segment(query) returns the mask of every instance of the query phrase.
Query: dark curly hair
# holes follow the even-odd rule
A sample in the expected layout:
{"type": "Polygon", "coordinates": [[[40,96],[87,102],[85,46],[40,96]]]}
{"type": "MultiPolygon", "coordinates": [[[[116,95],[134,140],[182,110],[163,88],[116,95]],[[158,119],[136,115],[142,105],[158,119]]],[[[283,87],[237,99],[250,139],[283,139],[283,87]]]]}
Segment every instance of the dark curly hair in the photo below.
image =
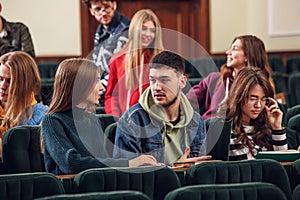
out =
{"type": "MultiPolygon", "coordinates": [[[[101,2],[105,0],[103,0],[82,0],[83,5],[84,3],[89,9],[91,6],[91,2],[101,2]]],[[[110,1],[113,2],[117,0],[106,0],[106,1],[110,1]]]]}

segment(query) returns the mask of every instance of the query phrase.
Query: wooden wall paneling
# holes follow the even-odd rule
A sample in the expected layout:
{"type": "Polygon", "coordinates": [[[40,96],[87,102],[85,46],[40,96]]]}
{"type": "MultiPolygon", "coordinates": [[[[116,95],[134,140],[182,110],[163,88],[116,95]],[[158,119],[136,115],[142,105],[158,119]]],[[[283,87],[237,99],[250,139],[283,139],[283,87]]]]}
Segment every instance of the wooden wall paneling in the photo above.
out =
{"type": "Polygon", "coordinates": [[[94,36],[98,23],[90,13],[87,7],[80,1],[80,7],[81,27],[81,31],[82,55],[83,57],[87,57],[93,49],[94,45],[94,36]]]}

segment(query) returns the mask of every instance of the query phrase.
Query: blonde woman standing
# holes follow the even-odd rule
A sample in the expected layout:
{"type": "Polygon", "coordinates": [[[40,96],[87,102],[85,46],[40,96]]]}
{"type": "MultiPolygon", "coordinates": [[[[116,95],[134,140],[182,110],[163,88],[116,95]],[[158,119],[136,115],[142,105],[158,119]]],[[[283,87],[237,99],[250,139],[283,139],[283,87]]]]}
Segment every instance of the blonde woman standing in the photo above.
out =
{"type": "Polygon", "coordinates": [[[139,97],[142,93],[149,85],[149,63],[151,58],[163,50],[161,25],[158,18],[152,10],[146,9],[142,9],[134,15],[129,26],[128,41],[123,49],[118,53],[113,56],[110,62],[110,70],[106,93],[105,96],[105,110],[107,114],[112,114],[119,117],[131,106],[138,102],[139,97]]]}

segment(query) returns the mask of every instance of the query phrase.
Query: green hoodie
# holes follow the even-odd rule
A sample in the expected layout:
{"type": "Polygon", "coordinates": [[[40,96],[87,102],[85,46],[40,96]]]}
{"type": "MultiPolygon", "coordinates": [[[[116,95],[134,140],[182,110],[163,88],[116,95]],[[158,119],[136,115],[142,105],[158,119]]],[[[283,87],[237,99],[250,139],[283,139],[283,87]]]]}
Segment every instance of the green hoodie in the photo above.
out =
{"type": "Polygon", "coordinates": [[[180,142],[183,138],[185,146],[188,146],[186,132],[187,134],[186,128],[191,122],[193,117],[194,111],[190,103],[186,97],[183,93],[181,93],[180,100],[180,121],[175,125],[169,122],[166,116],[161,107],[155,104],[151,92],[150,88],[149,86],[140,97],[139,102],[145,111],[149,113],[150,117],[154,119],[160,121],[164,124],[164,129],[162,135],[163,140],[165,145],[165,163],[173,163],[179,159],[183,154],[185,149],[180,146],[181,142],[180,142]],[[172,141],[179,141],[177,142],[170,142],[172,141]]]}

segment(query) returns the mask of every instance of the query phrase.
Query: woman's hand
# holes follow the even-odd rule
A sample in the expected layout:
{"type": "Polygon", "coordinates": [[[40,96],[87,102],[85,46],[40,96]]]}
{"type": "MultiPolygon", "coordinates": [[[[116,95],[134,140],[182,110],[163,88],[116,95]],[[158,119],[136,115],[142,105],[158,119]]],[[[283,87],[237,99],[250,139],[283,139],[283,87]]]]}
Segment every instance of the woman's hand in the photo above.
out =
{"type": "Polygon", "coordinates": [[[275,99],[271,98],[268,98],[268,103],[266,103],[265,107],[268,119],[269,122],[273,130],[281,130],[283,129],[282,124],[283,113],[280,109],[275,99]]]}
{"type": "Polygon", "coordinates": [[[212,158],[212,156],[209,156],[211,155],[197,157],[189,158],[188,157],[190,153],[190,148],[188,145],[185,150],[185,153],[180,157],[179,161],[182,162],[196,162],[206,160],[208,160],[212,158]]]}

